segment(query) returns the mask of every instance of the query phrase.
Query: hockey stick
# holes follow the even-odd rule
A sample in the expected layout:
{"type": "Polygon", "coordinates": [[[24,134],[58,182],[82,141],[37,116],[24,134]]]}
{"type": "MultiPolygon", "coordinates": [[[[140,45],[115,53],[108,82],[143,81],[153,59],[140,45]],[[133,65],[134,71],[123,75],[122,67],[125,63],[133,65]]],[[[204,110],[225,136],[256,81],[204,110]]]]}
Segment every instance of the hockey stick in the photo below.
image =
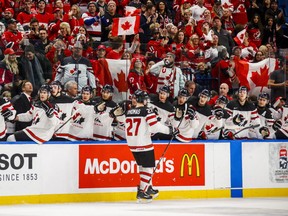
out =
{"type": "MultiPolygon", "coordinates": [[[[144,187],[144,192],[146,192],[155,173],[157,169],[157,168],[163,159],[174,137],[173,134],[172,136],[165,148],[157,164],[154,168],[150,178],[148,181],[148,182],[145,188],[144,187]]],[[[178,129],[182,122],[185,117],[187,110],[188,106],[186,101],[185,106],[184,112],[176,129],[178,129]]]]}
{"type": "Polygon", "coordinates": [[[79,113],[80,108],[76,110],[63,124],[55,131],[54,130],[54,134],[55,134],[69,122],[74,116],[78,111],[79,113]]]}
{"type": "Polygon", "coordinates": [[[245,130],[249,129],[253,129],[258,127],[261,125],[259,124],[255,124],[257,125],[252,125],[245,127],[238,131],[233,135],[234,137],[238,134],[245,130]]]}

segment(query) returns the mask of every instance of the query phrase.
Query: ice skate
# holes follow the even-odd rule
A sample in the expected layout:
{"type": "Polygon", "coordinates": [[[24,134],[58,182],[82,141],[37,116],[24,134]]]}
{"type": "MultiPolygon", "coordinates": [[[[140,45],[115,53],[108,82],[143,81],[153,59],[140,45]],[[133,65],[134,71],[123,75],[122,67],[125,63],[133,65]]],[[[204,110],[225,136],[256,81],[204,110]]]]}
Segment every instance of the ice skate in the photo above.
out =
{"type": "Polygon", "coordinates": [[[148,188],[146,193],[151,196],[153,197],[153,199],[158,197],[159,195],[159,190],[155,189],[153,189],[151,185],[148,187],[148,188]]]}
{"type": "Polygon", "coordinates": [[[146,192],[145,192],[141,189],[140,189],[138,185],[137,190],[137,196],[136,196],[138,204],[139,203],[147,203],[151,202],[153,197],[146,192]]]}

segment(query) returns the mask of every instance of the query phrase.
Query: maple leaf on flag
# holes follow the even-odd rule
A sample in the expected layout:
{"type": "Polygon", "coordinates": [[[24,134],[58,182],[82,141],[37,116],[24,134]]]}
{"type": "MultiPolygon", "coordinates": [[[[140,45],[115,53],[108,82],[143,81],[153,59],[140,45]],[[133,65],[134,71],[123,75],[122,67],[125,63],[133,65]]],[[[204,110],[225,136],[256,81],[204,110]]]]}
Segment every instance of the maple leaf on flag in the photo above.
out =
{"type": "Polygon", "coordinates": [[[121,69],[121,72],[116,74],[118,75],[117,76],[118,80],[114,79],[114,83],[115,87],[117,87],[119,92],[126,92],[128,91],[128,87],[125,74],[121,69]]]}
{"type": "Polygon", "coordinates": [[[125,30],[129,30],[132,25],[129,21],[126,21],[125,23],[121,25],[122,29],[125,30]]]}
{"type": "Polygon", "coordinates": [[[266,64],[264,68],[260,68],[260,74],[256,71],[254,72],[253,70],[252,74],[251,79],[254,83],[257,86],[255,87],[259,86],[262,87],[261,90],[262,92],[263,87],[266,87],[269,79],[269,70],[267,66],[266,64]]]}

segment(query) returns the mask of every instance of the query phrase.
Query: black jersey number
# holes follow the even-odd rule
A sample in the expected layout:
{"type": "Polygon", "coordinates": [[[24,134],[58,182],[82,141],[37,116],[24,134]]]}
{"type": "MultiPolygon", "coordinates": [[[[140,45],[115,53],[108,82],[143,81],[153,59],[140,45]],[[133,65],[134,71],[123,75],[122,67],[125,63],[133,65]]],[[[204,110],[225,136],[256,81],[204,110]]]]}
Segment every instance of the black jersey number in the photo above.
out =
{"type": "Polygon", "coordinates": [[[139,127],[141,122],[141,118],[135,118],[131,119],[129,118],[127,119],[126,120],[127,125],[128,123],[127,132],[127,136],[137,136],[138,134],[139,127]]]}

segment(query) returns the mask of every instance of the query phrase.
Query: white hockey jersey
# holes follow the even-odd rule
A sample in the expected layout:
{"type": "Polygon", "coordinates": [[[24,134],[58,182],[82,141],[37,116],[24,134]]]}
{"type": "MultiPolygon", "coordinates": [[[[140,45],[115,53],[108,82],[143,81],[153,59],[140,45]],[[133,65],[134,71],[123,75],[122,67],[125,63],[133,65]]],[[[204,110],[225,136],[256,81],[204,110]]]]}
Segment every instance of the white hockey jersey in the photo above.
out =
{"type": "Polygon", "coordinates": [[[54,110],[54,115],[50,118],[48,118],[43,108],[33,105],[32,105],[31,109],[25,113],[18,114],[19,121],[26,122],[28,122],[32,120],[32,124],[23,130],[27,136],[31,138],[34,141],[39,144],[43,144],[45,142],[50,140],[53,136],[54,132],[60,123],[60,121],[58,118],[58,114],[56,110],[54,110]]]}
{"type": "Polygon", "coordinates": [[[8,109],[12,111],[12,116],[9,117],[9,120],[13,120],[15,118],[16,112],[16,111],[13,106],[8,100],[4,98],[0,98],[0,138],[6,137],[5,136],[7,132],[7,125],[3,116],[1,115],[2,111],[6,111],[4,110],[8,109]]]}
{"type": "Polygon", "coordinates": [[[94,109],[94,105],[88,105],[83,103],[79,101],[75,101],[73,105],[72,113],[72,117],[70,123],[69,133],[68,137],[64,137],[67,139],[72,141],[83,140],[88,140],[93,139],[93,134],[94,118],[93,118],[95,113],[94,109]]]}
{"type": "Polygon", "coordinates": [[[224,124],[224,120],[223,118],[219,119],[217,119],[215,115],[212,115],[208,117],[208,118],[204,123],[202,129],[206,136],[208,140],[218,140],[220,138],[221,132],[223,128],[224,124]]]}
{"type": "Polygon", "coordinates": [[[127,111],[126,116],[125,124],[126,132],[126,136],[127,142],[129,147],[132,152],[140,152],[152,150],[154,149],[151,138],[151,134],[154,133],[160,132],[168,135],[170,131],[168,126],[163,125],[159,122],[157,120],[156,114],[150,109],[146,107],[138,107],[127,111]]]}
{"type": "Polygon", "coordinates": [[[150,72],[156,76],[158,77],[157,86],[157,92],[159,92],[159,89],[165,85],[166,85],[170,86],[171,92],[172,97],[174,98],[178,93],[180,89],[184,87],[186,81],[186,77],[183,74],[180,68],[173,66],[172,68],[166,67],[164,65],[164,60],[161,61],[155,64],[150,68],[150,72]]]}

